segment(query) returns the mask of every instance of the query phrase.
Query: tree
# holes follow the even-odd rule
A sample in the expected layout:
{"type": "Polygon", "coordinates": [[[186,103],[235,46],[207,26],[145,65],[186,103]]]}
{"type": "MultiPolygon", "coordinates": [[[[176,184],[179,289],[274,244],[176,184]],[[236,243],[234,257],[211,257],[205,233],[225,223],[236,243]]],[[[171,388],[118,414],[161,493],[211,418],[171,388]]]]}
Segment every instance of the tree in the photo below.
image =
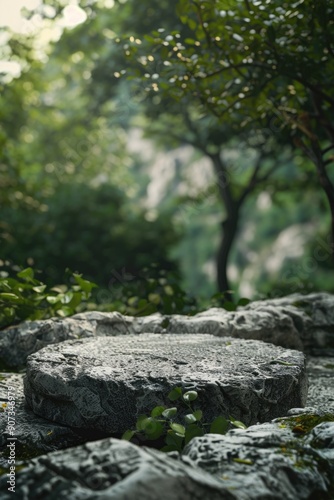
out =
{"type": "MultiPolygon", "coordinates": [[[[301,0],[293,3],[287,2],[256,0],[233,1],[227,2],[198,0],[194,1],[180,0],[178,10],[180,18],[192,32],[191,36],[180,38],[174,33],[154,33],[147,41],[146,51],[168,60],[168,66],[161,68],[158,81],[154,83],[155,92],[166,93],[177,101],[187,96],[197,101],[204,113],[214,115],[222,121],[236,120],[243,129],[259,122],[262,128],[274,128],[284,141],[292,142],[296,148],[301,148],[314,164],[320,184],[327,198],[332,218],[331,228],[333,236],[332,253],[334,257],[334,193],[333,176],[329,168],[333,166],[334,134],[334,89],[332,83],[334,67],[334,7],[331,1],[301,0]]],[[[150,67],[145,70],[150,74],[150,67]]]]}
{"type": "Polygon", "coordinates": [[[127,152],[126,136],[112,109],[99,107],[99,113],[93,113],[87,82],[90,77],[90,61],[100,44],[99,31],[93,32],[92,38],[87,41],[80,27],[75,31],[67,31],[59,42],[50,46],[47,62],[39,61],[20,47],[26,43],[24,37],[14,44],[15,35],[11,41],[23,66],[20,77],[2,83],[0,102],[0,188],[0,232],[1,260],[6,259],[23,266],[34,264],[44,272],[43,278],[50,283],[61,282],[66,267],[76,270],[107,287],[113,271],[121,273],[123,269],[137,277],[151,262],[158,262],[163,269],[175,269],[175,264],[169,256],[169,250],[178,238],[177,231],[171,226],[169,214],[164,214],[153,221],[147,220],[145,209],[141,208],[138,193],[143,182],[143,174],[137,174],[135,180],[131,173],[139,167],[136,159],[131,160],[127,152]]]}
{"type": "MultiPolygon", "coordinates": [[[[249,195],[262,187],[280,166],[280,161],[270,161],[269,149],[273,147],[274,141],[264,147],[262,138],[254,144],[254,130],[243,131],[239,146],[244,148],[251,161],[245,172],[236,174],[231,166],[225,160],[222,152],[233,138],[240,135],[238,128],[238,120],[230,118],[222,124],[214,113],[198,113],[196,100],[193,95],[178,93],[178,88],[175,84],[176,96],[171,92],[170,83],[169,58],[173,59],[173,54],[177,54],[182,41],[190,38],[192,26],[184,25],[174,10],[179,2],[159,2],[142,3],[139,9],[134,0],[129,0],[125,5],[117,6],[111,10],[97,8],[86,24],[77,28],[77,39],[83,38],[88,51],[92,52],[92,59],[90,69],[91,77],[87,80],[86,97],[92,97],[88,101],[88,107],[93,115],[99,114],[106,107],[116,105],[114,109],[119,116],[122,126],[129,128],[134,115],[138,112],[147,116],[145,126],[146,134],[151,138],[163,138],[164,147],[183,144],[190,144],[211,160],[216,176],[217,191],[223,203],[225,215],[222,224],[222,234],[221,243],[217,256],[217,274],[219,290],[228,294],[230,287],[227,275],[228,258],[237,233],[241,209],[249,195]],[[142,41],[146,41],[150,44],[161,41],[161,54],[156,49],[153,56],[141,49],[142,41]],[[141,80],[130,81],[119,78],[137,69],[140,73],[141,80]],[[102,44],[103,50],[91,49],[90,39],[94,47],[102,44]],[[125,96],[125,106],[120,106],[122,92],[125,96]],[[160,73],[168,77],[167,82],[160,78],[160,73]],[[164,93],[158,95],[156,91],[160,86],[164,93]],[[110,30],[111,13],[113,20],[113,31],[110,30]],[[253,143],[252,149],[248,143],[251,135],[253,143]],[[147,34],[155,28],[153,38],[147,34]],[[166,35],[168,29],[172,34],[166,35]],[[123,38],[128,33],[127,40],[123,38]],[[132,111],[129,102],[133,105],[132,111]],[[138,56],[138,61],[133,56],[138,56]]],[[[60,43],[60,52],[67,49],[69,58],[74,57],[78,44],[73,37],[65,33],[60,43]]]]}

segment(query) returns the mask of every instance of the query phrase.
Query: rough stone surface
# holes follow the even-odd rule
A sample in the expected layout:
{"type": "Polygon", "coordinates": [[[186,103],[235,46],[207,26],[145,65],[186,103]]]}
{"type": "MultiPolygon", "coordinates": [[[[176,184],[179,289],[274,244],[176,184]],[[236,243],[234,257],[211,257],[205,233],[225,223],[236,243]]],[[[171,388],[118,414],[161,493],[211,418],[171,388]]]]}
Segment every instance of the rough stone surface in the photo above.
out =
{"type": "Polygon", "coordinates": [[[40,321],[28,321],[18,325],[6,329],[0,332],[0,361],[5,367],[20,368],[26,365],[27,356],[39,350],[48,345],[72,339],[92,337],[103,335],[120,335],[132,333],[132,324],[133,318],[123,316],[118,312],[110,313],[88,312],[89,313],[79,314],[68,318],[60,319],[56,318],[40,321]]]}
{"type": "MultiPolygon", "coordinates": [[[[334,481],[334,422],[327,421],[315,426],[313,430],[301,436],[292,430],[294,426],[293,417],[253,426],[245,430],[232,430],[225,435],[209,434],[191,441],[178,461],[158,451],[134,445],[130,443],[110,438],[42,456],[31,461],[16,477],[15,494],[22,500],[68,498],[75,500],[113,499],[118,500],[293,500],[332,500],[334,481]]],[[[7,491],[6,475],[1,477],[0,482],[1,499],[11,499],[13,494],[7,491]]],[[[296,409],[297,418],[301,416],[296,409]]]]}
{"type": "Polygon", "coordinates": [[[291,314],[291,311],[298,311],[300,316],[296,325],[300,332],[304,350],[309,353],[315,355],[334,356],[334,295],[326,293],[313,293],[308,295],[294,294],[284,297],[275,299],[253,302],[246,306],[245,310],[255,310],[262,311],[267,309],[267,307],[281,308],[286,310],[287,314],[291,314]]]}
{"type": "Polygon", "coordinates": [[[295,294],[282,298],[254,302],[232,313],[220,308],[213,308],[193,316],[151,314],[147,317],[137,318],[122,315],[118,313],[87,312],[75,315],[70,318],[28,322],[3,330],[0,337],[0,365],[17,368],[24,366],[28,355],[35,352],[48,345],[68,340],[88,337],[111,336],[146,333],[207,334],[224,337],[229,336],[240,338],[260,340],[288,348],[302,350],[314,355],[327,355],[334,356],[334,295],[323,293],[316,293],[307,295],[295,294]]]}
{"type": "Polygon", "coordinates": [[[334,412],[334,357],[317,357],[309,357],[307,360],[307,369],[309,382],[309,386],[307,400],[307,406],[315,407],[322,410],[334,412]]]}
{"type": "MultiPolygon", "coordinates": [[[[44,419],[34,414],[25,403],[23,391],[23,374],[0,373],[0,404],[8,402],[8,386],[14,387],[16,408],[16,424],[15,435],[17,439],[17,453],[18,465],[25,459],[35,457],[50,451],[61,449],[80,444],[84,442],[97,439],[98,434],[90,432],[86,433],[44,419]]],[[[334,360],[330,358],[309,357],[307,361],[307,369],[309,381],[309,390],[306,404],[308,408],[303,408],[300,412],[325,413],[334,412],[334,379],[333,374],[334,360]]],[[[4,413],[0,419],[0,468],[5,469],[9,467],[6,456],[6,448],[7,440],[10,436],[7,429],[7,421],[4,413]]]]}
{"type": "MultiPolygon", "coordinates": [[[[63,451],[49,454],[32,460],[30,466],[17,475],[16,482],[15,496],[21,500],[39,500],[64,498],[74,500],[179,500],[202,500],[206,498],[213,500],[237,500],[237,496],[226,488],[222,481],[197,468],[183,464],[156,450],[138,447],[130,443],[110,438],[63,451]]],[[[5,500],[13,497],[13,493],[7,491],[6,479],[4,475],[0,480],[1,499],[5,500]]]]}
{"type": "Polygon", "coordinates": [[[321,423],[305,436],[301,437],[293,430],[296,424],[288,423],[290,419],[282,419],[278,422],[252,426],[245,430],[238,429],[229,431],[226,435],[209,434],[192,440],[183,451],[182,461],[187,464],[194,464],[208,472],[218,479],[223,480],[228,490],[233,491],[239,500],[280,499],[284,500],[309,499],[333,499],[334,489],[334,421],[321,423]]]}
{"type": "Polygon", "coordinates": [[[169,403],[166,396],[173,387],[181,385],[186,389],[196,389],[200,396],[198,402],[203,410],[206,422],[220,414],[231,415],[244,421],[246,425],[284,415],[289,408],[304,405],[307,393],[307,380],[304,355],[298,351],[288,350],[261,342],[228,338],[223,339],[207,335],[159,335],[149,334],[140,336],[106,337],[65,342],[45,348],[29,357],[25,382],[25,394],[27,402],[36,414],[59,423],[80,428],[92,428],[111,433],[122,432],[134,426],[138,415],[151,410],[154,406],[169,403]]]}

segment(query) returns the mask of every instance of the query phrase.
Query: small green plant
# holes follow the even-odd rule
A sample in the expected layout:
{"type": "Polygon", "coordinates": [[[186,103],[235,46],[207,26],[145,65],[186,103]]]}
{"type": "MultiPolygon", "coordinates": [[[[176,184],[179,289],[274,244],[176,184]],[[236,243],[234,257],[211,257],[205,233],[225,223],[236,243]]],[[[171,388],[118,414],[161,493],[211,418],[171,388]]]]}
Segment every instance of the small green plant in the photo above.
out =
{"type": "Polygon", "coordinates": [[[84,279],[78,273],[71,276],[73,282],[70,286],[62,285],[51,288],[35,278],[34,270],[30,267],[16,273],[16,277],[5,276],[0,277],[0,329],[13,325],[25,320],[35,320],[44,319],[55,316],[65,317],[74,314],[83,303],[89,299],[92,290],[96,285],[84,279]]]}
{"type": "Polygon", "coordinates": [[[181,387],[175,387],[168,395],[168,399],[172,402],[180,399],[189,411],[183,418],[183,425],[175,421],[178,414],[178,409],[174,407],[155,406],[150,413],[150,416],[146,415],[140,415],[137,420],[136,426],[136,430],[128,430],[123,434],[122,439],[126,440],[130,440],[136,436],[147,441],[164,441],[164,445],[160,449],[165,452],[174,451],[180,452],[194,437],[201,436],[207,433],[225,434],[230,425],[244,429],[246,425],[230,416],[228,420],[222,416],[218,416],[210,423],[203,423],[203,413],[200,409],[194,410],[192,404],[198,397],[198,393],[194,390],[183,392],[181,387]]]}

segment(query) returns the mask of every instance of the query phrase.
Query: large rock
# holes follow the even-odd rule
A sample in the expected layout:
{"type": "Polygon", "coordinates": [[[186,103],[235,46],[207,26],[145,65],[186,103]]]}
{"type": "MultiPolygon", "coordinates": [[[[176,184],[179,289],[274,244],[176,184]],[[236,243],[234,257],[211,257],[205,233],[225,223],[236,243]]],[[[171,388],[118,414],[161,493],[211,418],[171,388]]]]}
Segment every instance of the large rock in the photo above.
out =
{"type": "Polygon", "coordinates": [[[244,309],[249,310],[265,311],[272,307],[285,310],[288,315],[291,315],[291,311],[295,316],[295,311],[299,312],[299,318],[296,326],[300,333],[304,351],[308,352],[314,355],[334,356],[334,295],[326,293],[313,293],[308,295],[294,294],[281,298],[252,302],[244,309]]]}
{"type": "Polygon", "coordinates": [[[202,437],[194,438],[184,449],[182,459],[184,463],[198,466],[224,482],[225,487],[234,493],[239,500],[249,500],[270,499],[281,500],[334,499],[334,414],[320,417],[309,415],[300,415],[265,424],[252,426],[245,430],[231,430],[225,435],[208,434],[202,437]],[[305,426],[305,433],[301,431],[303,422],[307,422],[309,428],[320,422],[311,431],[305,426]],[[313,425],[308,424],[313,421],[313,425]]]}
{"type": "MultiPolygon", "coordinates": [[[[94,435],[90,436],[77,430],[44,419],[34,414],[33,411],[26,406],[23,391],[23,374],[12,374],[0,373],[0,400],[2,404],[8,405],[8,388],[10,388],[10,394],[15,396],[15,427],[16,449],[16,465],[20,465],[24,461],[42,454],[75,445],[84,443],[88,439],[94,439],[94,435]]],[[[13,435],[8,430],[6,413],[10,408],[0,407],[0,469],[8,470],[8,452],[7,445],[13,435]]],[[[103,437],[98,434],[96,434],[95,439],[103,437]]]]}
{"type": "Polygon", "coordinates": [[[186,389],[196,389],[199,394],[198,404],[204,412],[204,419],[209,422],[219,414],[230,415],[245,422],[246,425],[284,415],[288,408],[305,405],[307,391],[307,381],[304,355],[298,351],[288,350],[262,342],[213,337],[208,335],[160,335],[149,334],[137,336],[104,337],[65,342],[44,348],[28,358],[25,392],[27,402],[36,414],[59,423],[80,428],[91,428],[110,433],[120,433],[134,426],[138,415],[150,411],[155,405],[170,404],[166,397],[173,387],[182,386],[186,389]]]}
{"type": "Polygon", "coordinates": [[[288,348],[301,350],[316,355],[334,355],[334,295],[323,293],[306,295],[295,294],[287,297],[254,302],[236,311],[229,312],[221,308],[211,308],[194,316],[153,314],[147,317],[137,318],[122,315],[118,313],[87,312],[78,314],[70,318],[28,322],[3,330],[0,336],[0,366],[18,368],[24,366],[28,355],[35,352],[48,345],[71,339],[91,337],[149,333],[199,334],[260,340],[288,348]]]}
{"type": "MultiPolygon", "coordinates": [[[[31,461],[28,467],[16,474],[15,493],[21,500],[69,498],[75,500],[193,500],[197,499],[224,500],[307,500],[311,499],[333,500],[334,432],[334,415],[313,419],[312,430],[307,429],[305,434],[295,433],[305,415],[298,415],[276,422],[254,426],[244,430],[233,430],[224,435],[210,434],[192,440],[185,449],[179,461],[158,451],[146,448],[140,448],[130,443],[110,438],[42,456],[31,461]]],[[[7,475],[0,478],[0,489],[4,500],[12,498],[12,492],[8,491],[7,475]]]]}
{"type": "Polygon", "coordinates": [[[328,357],[318,357],[320,356],[313,357],[309,356],[307,362],[307,368],[309,383],[307,402],[307,406],[311,406],[326,411],[334,413],[334,358],[328,357]]]}
{"type": "Polygon", "coordinates": [[[132,327],[133,318],[123,316],[117,312],[110,313],[88,312],[83,314],[79,314],[69,318],[60,319],[56,318],[40,321],[28,321],[18,325],[6,329],[0,332],[0,365],[2,364],[4,368],[21,368],[25,366],[28,355],[38,351],[48,345],[72,339],[92,337],[103,335],[121,335],[133,332],[132,327]]]}
{"type": "MultiPolygon", "coordinates": [[[[15,493],[19,500],[67,498],[73,500],[181,500],[191,500],[209,498],[213,500],[237,500],[237,496],[226,488],[222,481],[197,468],[183,464],[156,450],[138,447],[128,442],[110,438],[63,451],[52,453],[31,461],[30,466],[19,473],[16,478],[15,493]]],[[[3,476],[0,480],[1,499],[13,499],[13,493],[8,491],[7,477],[3,476]]]]}
{"type": "MultiPolygon", "coordinates": [[[[26,406],[23,391],[23,374],[12,374],[0,373],[0,401],[8,404],[8,386],[14,388],[15,396],[16,420],[15,424],[16,450],[17,465],[30,458],[49,452],[80,444],[84,442],[99,439],[99,433],[91,430],[85,432],[52,422],[36,415],[26,406]]],[[[306,403],[308,411],[315,413],[319,411],[323,413],[334,413],[334,361],[329,358],[310,357],[307,361],[307,370],[309,381],[309,389],[306,403]]],[[[6,445],[10,435],[7,428],[7,421],[4,413],[0,419],[0,469],[8,470],[7,451],[6,445]]]]}

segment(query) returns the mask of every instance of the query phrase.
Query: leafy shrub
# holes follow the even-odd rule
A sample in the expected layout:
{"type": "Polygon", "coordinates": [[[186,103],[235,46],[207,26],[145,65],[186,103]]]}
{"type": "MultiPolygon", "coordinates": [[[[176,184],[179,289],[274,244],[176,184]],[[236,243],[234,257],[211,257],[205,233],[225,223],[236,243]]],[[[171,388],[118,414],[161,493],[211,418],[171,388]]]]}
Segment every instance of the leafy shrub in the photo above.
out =
{"type": "Polygon", "coordinates": [[[157,312],[164,314],[193,314],[198,311],[198,307],[195,298],[188,295],[180,286],[180,278],[174,271],[174,273],[159,269],[154,264],[144,269],[137,278],[124,270],[122,274],[117,277],[120,279],[114,279],[108,290],[104,289],[97,290],[93,297],[96,299],[97,304],[90,304],[90,308],[94,308],[105,312],[118,311],[124,314],[136,316],[145,316],[157,312]]]}
{"type": "Polygon", "coordinates": [[[190,412],[183,417],[184,423],[181,424],[175,421],[178,415],[178,409],[174,407],[157,406],[153,408],[149,416],[145,414],[138,417],[136,425],[136,430],[128,430],[123,434],[122,439],[126,440],[130,440],[137,436],[142,440],[151,441],[159,441],[164,440],[164,444],[161,450],[165,452],[174,451],[180,452],[194,437],[201,436],[207,433],[225,434],[230,425],[240,428],[246,428],[246,425],[230,416],[229,420],[222,416],[216,417],[212,423],[203,423],[203,413],[200,409],[194,410],[191,403],[198,398],[198,393],[194,390],[183,392],[181,387],[175,387],[168,395],[168,399],[172,402],[180,399],[190,412]]]}
{"type": "Polygon", "coordinates": [[[169,250],[178,239],[178,235],[168,215],[162,215],[153,221],[146,220],[146,212],[137,205],[134,211],[124,193],[114,186],[104,184],[94,187],[77,182],[69,184],[60,184],[54,193],[41,199],[43,210],[33,207],[28,210],[25,205],[4,208],[0,215],[0,225],[5,220],[8,236],[1,238],[0,232],[1,258],[12,260],[24,268],[32,262],[35,268],[42,271],[41,280],[50,285],[61,282],[64,269],[68,268],[82,274],[102,287],[106,287],[123,268],[138,280],[141,270],[155,262],[163,269],[176,270],[176,263],[169,258],[169,250]]]}
{"type": "Polygon", "coordinates": [[[74,314],[83,303],[89,299],[92,290],[96,285],[84,279],[78,274],[73,274],[72,277],[74,283],[69,286],[62,285],[51,288],[35,278],[33,269],[29,267],[17,273],[15,277],[4,276],[0,277],[0,329],[20,322],[26,320],[36,320],[48,318],[54,316],[65,317],[74,314]]]}

